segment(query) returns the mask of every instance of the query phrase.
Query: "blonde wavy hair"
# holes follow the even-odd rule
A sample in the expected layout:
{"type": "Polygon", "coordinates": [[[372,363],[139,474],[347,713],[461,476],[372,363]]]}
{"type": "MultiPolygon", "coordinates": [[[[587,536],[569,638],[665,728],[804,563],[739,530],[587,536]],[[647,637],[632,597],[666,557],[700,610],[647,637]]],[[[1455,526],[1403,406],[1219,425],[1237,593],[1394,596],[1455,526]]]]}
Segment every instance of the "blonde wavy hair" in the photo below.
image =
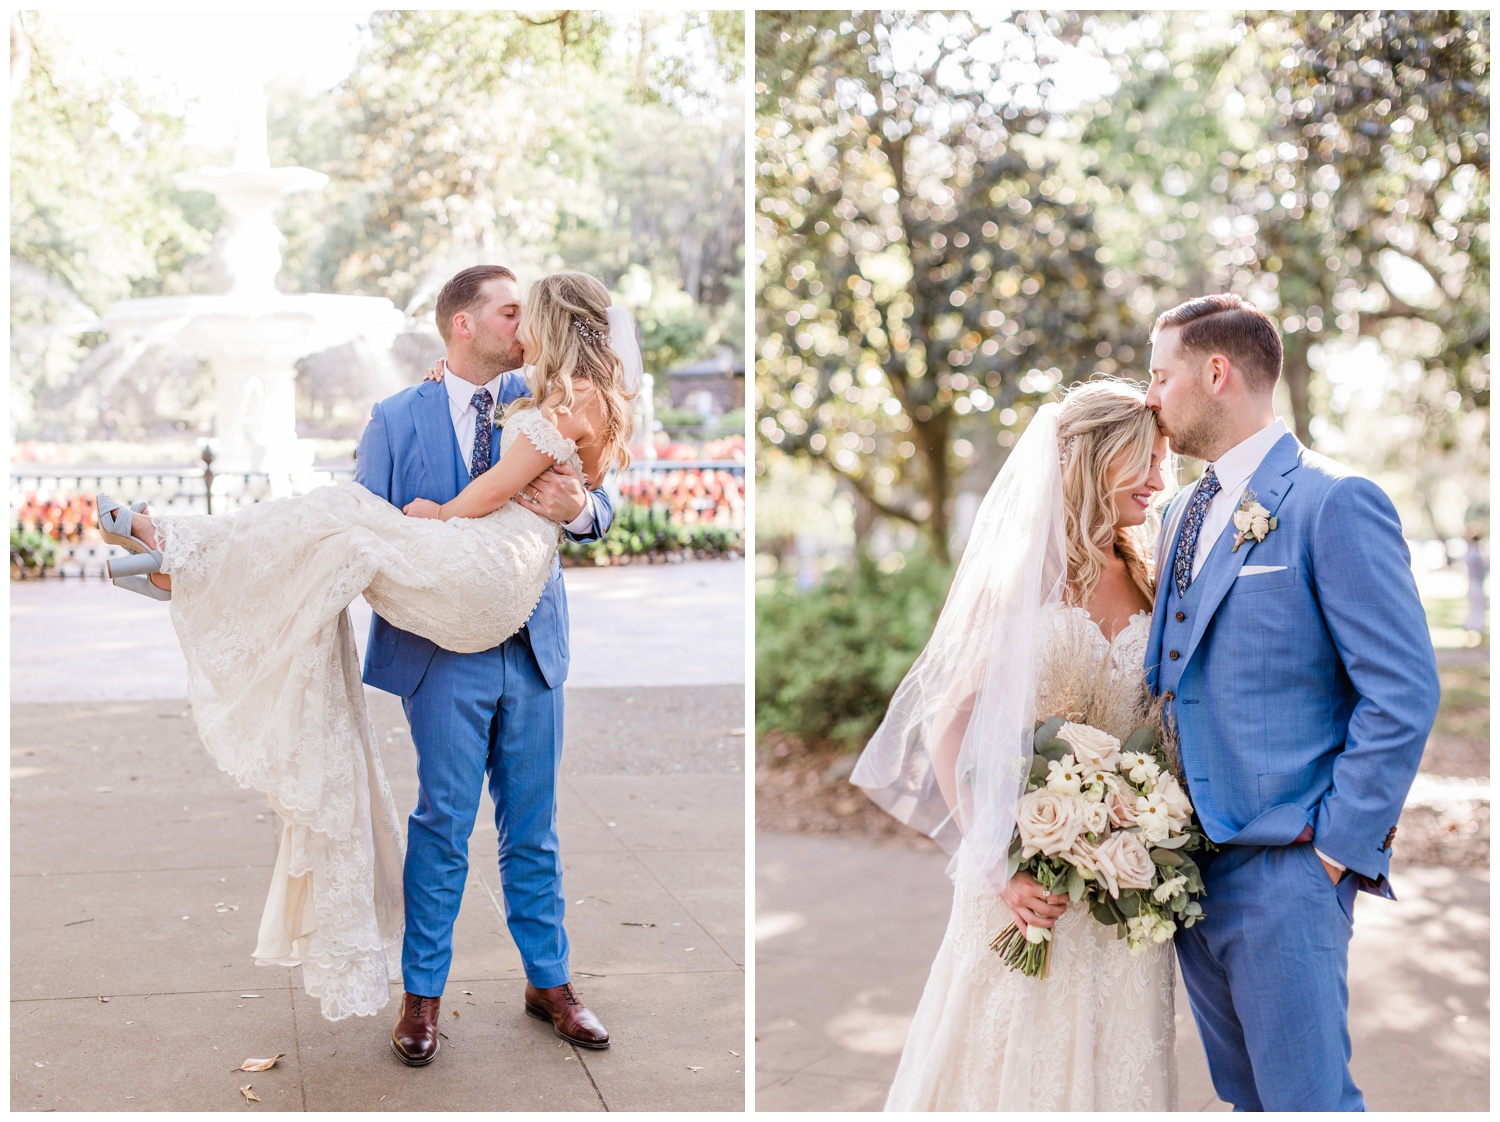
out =
{"type": "Polygon", "coordinates": [[[581,381],[597,395],[603,409],[604,423],[596,433],[607,446],[602,466],[624,468],[632,461],[627,447],[633,433],[632,395],[625,389],[623,363],[610,345],[607,311],[612,301],[608,290],[597,278],[580,272],[561,272],[538,279],[529,287],[517,335],[525,348],[529,371],[529,396],[513,401],[506,414],[557,397],[559,409],[573,410],[581,381]]]}
{"type": "Polygon", "coordinates": [[[1143,478],[1149,471],[1153,447],[1160,435],[1154,412],[1145,406],[1145,395],[1131,383],[1114,379],[1100,379],[1069,387],[1062,400],[1058,431],[1062,478],[1069,603],[1087,605],[1113,553],[1124,561],[1128,575],[1149,601],[1154,599],[1154,577],[1150,554],[1158,523],[1159,505],[1153,502],[1146,524],[1136,527],[1118,527],[1113,493],[1125,480],[1143,478]]]}

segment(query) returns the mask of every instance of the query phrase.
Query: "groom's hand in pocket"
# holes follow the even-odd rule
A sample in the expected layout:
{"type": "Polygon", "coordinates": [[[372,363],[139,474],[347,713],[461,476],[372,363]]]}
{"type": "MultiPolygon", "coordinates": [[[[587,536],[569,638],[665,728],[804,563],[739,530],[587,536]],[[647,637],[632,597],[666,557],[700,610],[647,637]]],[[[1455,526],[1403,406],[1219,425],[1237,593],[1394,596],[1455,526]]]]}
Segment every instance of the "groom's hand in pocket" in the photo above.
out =
{"type": "Polygon", "coordinates": [[[1333,884],[1337,885],[1340,881],[1344,873],[1343,870],[1325,860],[1320,855],[1319,860],[1321,865],[1333,884]]]}

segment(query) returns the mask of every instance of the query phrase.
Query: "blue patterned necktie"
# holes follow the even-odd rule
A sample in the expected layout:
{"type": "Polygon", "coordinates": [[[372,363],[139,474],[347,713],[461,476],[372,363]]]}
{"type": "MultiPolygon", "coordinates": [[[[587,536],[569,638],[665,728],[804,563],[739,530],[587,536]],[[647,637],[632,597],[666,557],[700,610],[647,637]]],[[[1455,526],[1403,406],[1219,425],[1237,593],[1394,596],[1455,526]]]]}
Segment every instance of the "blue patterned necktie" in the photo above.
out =
{"type": "Polygon", "coordinates": [[[1212,500],[1222,488],[1210,464],[1201,478],[1184,518],[1174,566],[1174,578],[1179,597],[1184,597],[1192,581],[1192,568],[1201,527],[1212,500]]]}
{"type": "Polygon", "coordinates": [[[471,403],[478,412],[470,471],[471,480],[484,473],[491,465],[492,426],[489,412],[492,400],[489,390],[480,388],[471,399],[471,403]]]}

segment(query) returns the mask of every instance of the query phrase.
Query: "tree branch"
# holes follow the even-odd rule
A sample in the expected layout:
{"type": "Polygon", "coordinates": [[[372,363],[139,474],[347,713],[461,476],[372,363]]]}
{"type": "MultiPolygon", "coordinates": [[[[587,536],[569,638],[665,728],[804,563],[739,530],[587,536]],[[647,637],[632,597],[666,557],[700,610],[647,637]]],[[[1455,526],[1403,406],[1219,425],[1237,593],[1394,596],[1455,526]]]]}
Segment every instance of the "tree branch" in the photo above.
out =
{"type": "Polygon", "coordinates": [[[919,527],[923,525],[922,521],[912,512],[880,499],[874,494],[874,488],[869,479],[861,475],[855,475],[842,468],[835,460],[824,453],[814,452],[810,450],[810,454],[844,480],[866,501],[875,509],[885,516],[904,521],[919,527]]]}

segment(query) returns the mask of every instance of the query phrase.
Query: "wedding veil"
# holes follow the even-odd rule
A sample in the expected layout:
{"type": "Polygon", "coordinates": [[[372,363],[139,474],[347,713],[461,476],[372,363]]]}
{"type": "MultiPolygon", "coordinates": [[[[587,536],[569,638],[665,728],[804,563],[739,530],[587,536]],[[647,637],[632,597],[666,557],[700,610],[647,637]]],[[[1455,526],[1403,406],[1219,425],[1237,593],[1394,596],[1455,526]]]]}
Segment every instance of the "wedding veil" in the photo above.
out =
{"type": "Polygon", "coordinates": [[[1066,554],[1058,432],[1059,404],[1040,406],[985,496],[932,637],[894,694],[885,718],[857,762],[851,780],[893,816],[967,858],[950,869],[967,868],[1002,890],[1013,871],[1008,856],[1014,829],[1016,803],[1023,793],[1031,761],[1039,634],[1045,612],[1064,601],[1066,554]]]}
{"type": "Polygon", "coordinates": [[[635,396],[639,391],[644,371],[643,359],[636,336],[633,320],[628,310],[622,305],[612,304],[605,310],[609,326],[610,346],[621,359],[624,369],[624,386],[631,397],[635,396]]]}

